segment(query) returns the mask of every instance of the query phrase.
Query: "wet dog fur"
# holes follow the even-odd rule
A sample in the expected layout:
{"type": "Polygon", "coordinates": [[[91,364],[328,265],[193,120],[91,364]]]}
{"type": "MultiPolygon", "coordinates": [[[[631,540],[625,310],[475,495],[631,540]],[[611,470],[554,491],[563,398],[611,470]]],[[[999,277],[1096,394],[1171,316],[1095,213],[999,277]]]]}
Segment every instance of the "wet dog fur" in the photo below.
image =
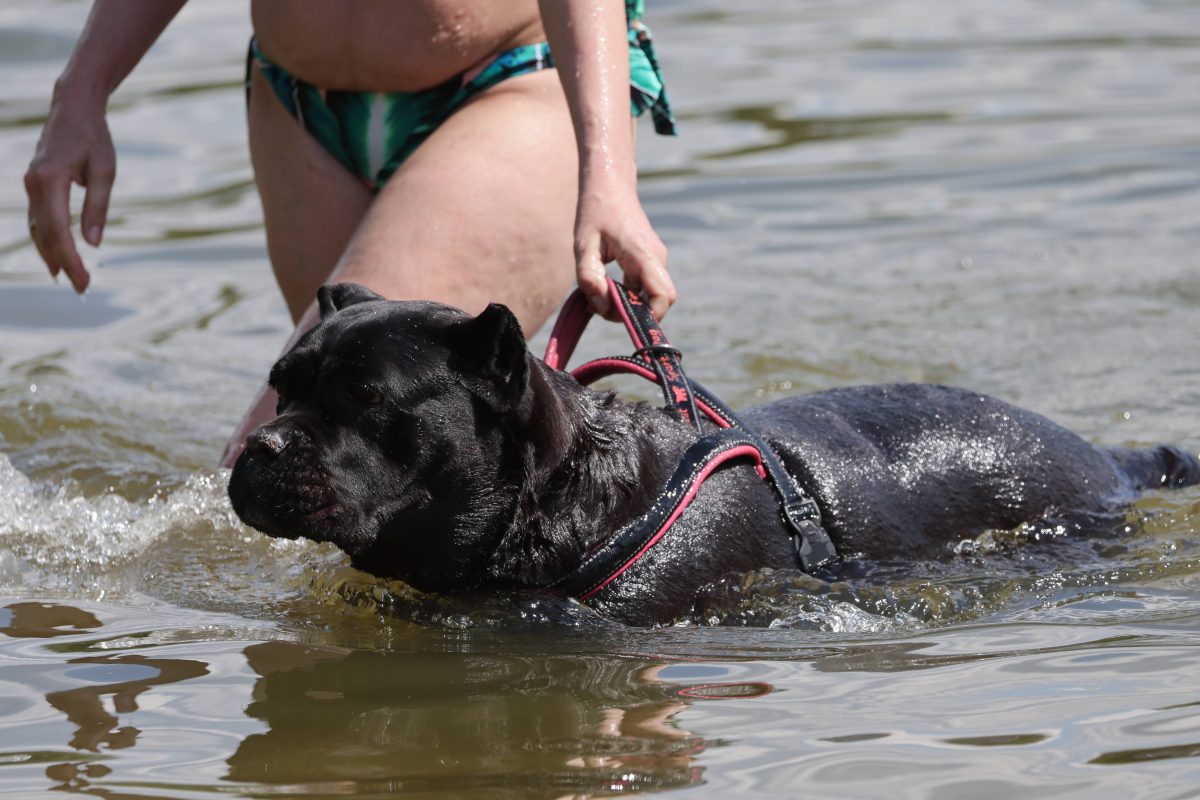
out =
{"type": "MultiPolygon", "coordinates": [[[[277,418],[254,431],[233,470],[228,490],[236,512],[247,524],[271,536],[332,542],[349,554],[354,567],[435,593],[540,592],[653,502],[696,434],[666,410],[587,389],[530,355],[517,321],[505,306],[493,305],[476,317],[436,303],[386,301],[361,286],[342,283],[319,291],[321,321],[275,364],[269,380],[280,396],[277,418]]],[[[746,410],[741,415],[763,435],[822,509],[824,526],[844,556],[872,559],[945,557],[962,538],[1048,518],[1097,519],[1118,515],[1142,490],[1200,482],[1200,462],[1175,446],[1135,449],[1095,447],[1044,417],[977,393],[938,385],[899,384],[853,387],[795,397],[746,410]]],[[[664,623],[688,611],[699,588],[719,577],[764,567],[795,569],[794,549],[771,492],[750,466],[735,462],[718,469],[661,543],[588,602],[604,615],[632,624],[664,623]]]]}

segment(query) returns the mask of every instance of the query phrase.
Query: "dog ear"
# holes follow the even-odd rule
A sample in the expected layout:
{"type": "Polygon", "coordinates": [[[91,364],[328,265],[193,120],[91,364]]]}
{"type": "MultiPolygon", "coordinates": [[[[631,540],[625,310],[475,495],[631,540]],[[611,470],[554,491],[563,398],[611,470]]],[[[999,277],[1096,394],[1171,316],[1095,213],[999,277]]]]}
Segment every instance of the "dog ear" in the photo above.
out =
{"type": "Polygon", "coordinates": [[[510,408],[525,390],[528,377],[526,340],[517,319],[505,305],[492,303],[476,317],[455,327],[452,345],[458,361],[465,374],[467,387],[498,411],[510,408]]]}
{"type": "Polygon", "coordinates": [[[351,305],[374,300],[383,300],[384,298],[364,286],[353,283],[340,283],[331,285],[324,285],[319,288],[317,293],[320,315],[322,320],[337,311],[351,305]]]}

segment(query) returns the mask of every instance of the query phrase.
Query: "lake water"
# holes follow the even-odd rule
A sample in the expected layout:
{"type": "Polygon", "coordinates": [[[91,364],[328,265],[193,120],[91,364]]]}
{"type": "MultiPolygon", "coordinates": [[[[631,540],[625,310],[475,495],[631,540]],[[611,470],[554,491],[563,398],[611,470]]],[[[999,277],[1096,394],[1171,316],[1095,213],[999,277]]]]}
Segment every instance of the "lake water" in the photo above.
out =
{"type": "MultiPolygon", "coordinates": [[[[104,246],[87,254],[95,287],[83,301],[50,281],[27,240],[21,176],[34,147],[52,86],[88,11],[84,3],[13,0],[0,9],[0,512],[0,795],[15,797],[359,796],[572,798],[684,789],[688,797],[1200,797],[1200,489],[1146,496],[1123,534],[1095,541],[1048,529],[1037,546],[1001,531],[967,543],[941,563],[883,564],[860,580],[830,585],[794,574],[755,574],[711,588],[690,620],[648,631],[607,625],[578,609],[506,601],[472,608],[369,579],[327,548],[268,540],[237,523],[212,464],[290,327],[269,271],[246,151],[240,79],[249,24],[242,2],[193,2],[113,99],[110,121],[121,169],[104,246]]],[[[1042,412],[1101,444],[1200,443],[1200,4],[1190,0],[749,2],[651,2],[649,6],[684,135],[672,141],[640,135],[645,206],[667,244],[682,300],[667,322],[694,375],[736,405],[852,383],[919,379],[972,387],[1042,412]]],[[[591,326],[589,353],[626,351],[620,330],[591,326]]]]}

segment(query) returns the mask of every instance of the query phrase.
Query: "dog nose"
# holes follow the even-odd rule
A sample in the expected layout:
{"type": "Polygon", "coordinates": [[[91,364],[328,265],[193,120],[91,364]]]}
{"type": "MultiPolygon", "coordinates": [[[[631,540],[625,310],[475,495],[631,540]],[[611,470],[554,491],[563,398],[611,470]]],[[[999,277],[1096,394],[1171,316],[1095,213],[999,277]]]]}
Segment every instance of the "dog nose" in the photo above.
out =
{"type": "Polygon", "coordinates": [[[251,433],[246,442],[245,451],[252,456],[267,459],[273,459],[283,452],[290,442],[290,437],[278,428],[262,426],[251,433]]]}

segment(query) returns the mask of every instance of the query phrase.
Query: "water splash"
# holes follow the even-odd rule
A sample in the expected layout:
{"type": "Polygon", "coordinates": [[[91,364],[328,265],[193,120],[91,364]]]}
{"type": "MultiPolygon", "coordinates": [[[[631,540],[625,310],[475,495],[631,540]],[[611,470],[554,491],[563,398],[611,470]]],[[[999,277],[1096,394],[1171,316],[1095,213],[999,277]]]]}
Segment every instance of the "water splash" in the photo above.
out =
{"type": "Polygon", "coordinates": [[[260,581],[251,571],[263,573],[263,561],[279,563],[281,570],[294,561],[287,553],[304,545],[271,541],[244,527],[234,514],[225,493],[227,471],[191,474],[178,486],[136,503],[112,491],[88,496],[72,480],[56,485],[33,481],[0,454],[0,535],[6,546],[0,561],[0,587],[88,597],[138,593],[170,597],[199,593],[204,606],[220,606],[254,583],[262,584],[254,594],[280,595],[286,593],[287,582],[260,581]]]}
{"type": "Polygon", "coordinates": [[[114,493],[109,493],[90,498],[81,495],[71,481],[57,487],[37,485],[15,468],[7,458],[0,455],[0,531],[14,551],[35,564],[73,568],[104,568],[121,565],[135,558],[174,525],[202,519],[221,527],[234,527],[240,524],[225,501],[223,476],[215,473],[193,475],[178,489],[164,496],[153,496],[145,505],[138,505],[114,493]]]}

